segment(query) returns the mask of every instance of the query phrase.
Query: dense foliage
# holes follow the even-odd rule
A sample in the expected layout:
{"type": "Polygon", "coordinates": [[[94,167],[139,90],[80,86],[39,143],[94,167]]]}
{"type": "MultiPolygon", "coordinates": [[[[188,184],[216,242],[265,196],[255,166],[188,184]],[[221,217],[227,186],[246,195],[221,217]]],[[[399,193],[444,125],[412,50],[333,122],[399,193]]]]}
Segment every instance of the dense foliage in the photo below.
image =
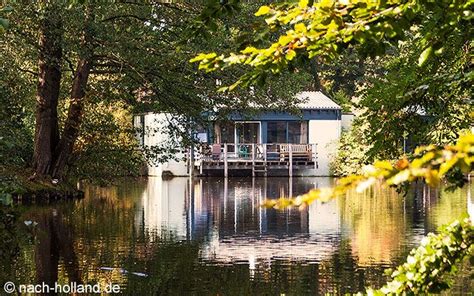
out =
{"type": "Polygon", "coordinates": [[[342,176],[361,173],[363,166],[369,163],[369,159],[368,152],[370,148],[369,144],[365,144],[358,120],[352,124],[351,130],[343,131],[337,145],[337,151],[333,157],[330,167],[331,173],[337,176],[342,176]]]}
{"type": "Polygon", "coordinates": [[[97,182],[106,182],[120,176],[133,176],[139,173],[144,163],[134,134],[135,130],[132,125],[132,115],[129,107],[122,103],[91,102],[85,106],[88,115],[84,120],[81,136],[78,140],[76,147],[75,157],[71,163],[70,173],[75,177],[79,179],[88,179],[97,182]]]}
{"type": "Polygon", "coordinates": [[[361,112],[358,128],[363,132],[363,144],[369,147],[367,154],[371,161],[375,158],[384,159],[392,159],[398,157],[403,153],[412,152],[415,145],[424,144],[451,144],[455,142],[461,133],[469,128],[472,121],[470,114],[473,109],[471,98],[473,81],[470,56],[472,51],[471,44],[458,36],[454,35],[449,37],[450,45],[445,47],[444,51],[426,63],[424,67],[418,67],[416,49],[421,41],[415,39],[411,39],[397,48],[393,56],[387,58],[383,66],[385,74],[367,78],[367,88],[361,92],[361,99],[357,104],[361,112]]]}
{"type": "Polygon", "coordinates": [[[429,143],[441,145],[454,143],[460,134],[468,130],[472,122],[471,114],[473,107],[471,96],[472,91],[471,62],[469,57],[472,51],[470,43],[462,41],[457,36],[451,36],[452,44],[445,47],[444,51],[428,62],[423,68],[416,65],[418,42],[413,39],[402,43],[385,55],[365,64],[365,69],[357,84],[357,89],[352,105],[358,115],[350,131],[346,132],[341,138],[338,151],[333,162],[333,170],[336,175],[344,175],[360,172],[361,165],[368,164],[376,159],[394,159],[413,152],[416,146],[429,143]]]}
{"type": "Polygon", "coordinates": [[[5,17],[6,14],[11,11],[11,8],[9,7],[0,7],[0,32],[8,27],[9,23],[8,19],[6,18],[5,17]]]}
{"type": "Polygon", "coordinates": [[[283,27],[285,31],[279,36],[278,41],[265,48],[258,48],[249,46],[239,52],[226,55],[213,53],[201,54],[191,61],[199,63],[199,68],[209,71],[225,68],[238,64],[248,65],[253,68],[228,88],[224,86],[223,90],[232,90],[240,84],[247,85],[256,81],[268,72],[279,72],[290,63],[298,54],[308,54],[310,58],[316,56],[324,58],[334,58],[340,50],[351,44],[359,44],[364,45],[364,49],[372,54],[382,54],[389,44],[404,38],[414,25],[421,25],[423,32],[421,41],[423,50],[419,54],[418,65],[424,65],[432,56],[434,51],[442,51],[444,44],[450,38],[444,38],[449,35],[462,34],[469,36],[471,28],[469,21],[472,15],[473,1],[389,1],[385,2],[363,1],[334,1],[330,0],[314,1],[302,0],[296,3],[291,2],[270,6],[261,6],[256,13],[257,16],[265,16],[265,20],[271,30],[283,27]]]}
{"type": "MultiPolygon", "coordinates": [[[[305,73],[275,77],[266,87],[256,89],[252,92],[242,91],[232,96],[224,96],[216,92],[215,84],[230,82],[242,73],[242,68],[222,75],[211,75],[199,72],[187,61],[201,50],[214,50],[242,44],[246,33],[257,18],[250,13],[258,6],[251,2],[238,4],[241,15],[225,5],[156,2],[147,4],[83,4],[67,5],[58,3],[22,5],[13,2],[8,10],[10,26],[0,37],[0,48],[2,55],[0,82],[0,101],[5,108],[0,111],[1,128],[0,155],[3,165],[28,166],[32,164],[35,175],[52,175],[61,177],[68,172],[76,177],[93,179],[121,175],[137,175],[145,159],[136,148],[135,131],[131,126],[134,114],[149,112],[171,113],[168,131],[173,139],[180,139],[163,147],[148,147],[145,155],[148,160],[165,160],[195,139],[189,134],[189,126],[204,123],[206,111],[215,111],[214,118],[223,118],[229,112],[262,106],[276,108],[291,106],[293,93],[303,89],[311,78],[305,73]],[[38,48],[38,33],[42,42],[38,48]],[[52,80],[47,83],[36,83],[40,81],[52,80]],[[212,13],[211,19],[205,13],[212,13]]],[[[3,168],[5,175],[11,169],[3,168]]]]}
{"type": "Polygon", "coordinates": [[[0,104],[2,107],[0,110],[0,157],[3,165],[10,165],[25,166],[31,159],[33,148],[32,138],[33,136],[32,130],[33,126],[32,123],[33,119],[32,102],[25,102],[23,98],[32,94],[25,86],[27,77],[17,74],[14,76],[13,69],[7,68],[9,61],[2,59],[0,61],[0,104]]]}

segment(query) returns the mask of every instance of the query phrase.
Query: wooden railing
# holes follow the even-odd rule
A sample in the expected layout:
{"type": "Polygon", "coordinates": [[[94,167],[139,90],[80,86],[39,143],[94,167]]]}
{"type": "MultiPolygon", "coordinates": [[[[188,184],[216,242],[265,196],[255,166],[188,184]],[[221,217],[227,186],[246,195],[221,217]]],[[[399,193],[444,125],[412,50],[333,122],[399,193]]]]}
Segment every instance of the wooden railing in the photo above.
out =
{"type": "Polygon", "coordinates": [[[316,151],[316,144],[291,144],[283,143],[261,144],[255,144],[251,143],[247,144],[213,144],[201,147],[200,155],[195,160],[211,161],[222,161],[226,160],[231,161],[245,161],[252,160],[275,161],[303,161],[307,161],[309,162],[316,161],[317,156],[316,151]]]}

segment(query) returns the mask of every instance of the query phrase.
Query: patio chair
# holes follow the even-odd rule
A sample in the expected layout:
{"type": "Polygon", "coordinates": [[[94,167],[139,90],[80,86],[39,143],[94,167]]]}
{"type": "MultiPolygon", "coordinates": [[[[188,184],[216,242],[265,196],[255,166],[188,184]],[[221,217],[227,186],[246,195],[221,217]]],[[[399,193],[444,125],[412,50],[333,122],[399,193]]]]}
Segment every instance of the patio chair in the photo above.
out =
{"type": "Polygon", "coordinates": [[[249,146],[247,145],[243,145],[239,148],[239,152],[238,154],[239,158],[248,158],[250,157],[249,146]]]}
{"type": "Polygon", "coordinates": [[[214,160],[218,160],[220,159],[221,151],[221,145],[219,144],[213,144],[212,147],[212,159],[214,160]]]}

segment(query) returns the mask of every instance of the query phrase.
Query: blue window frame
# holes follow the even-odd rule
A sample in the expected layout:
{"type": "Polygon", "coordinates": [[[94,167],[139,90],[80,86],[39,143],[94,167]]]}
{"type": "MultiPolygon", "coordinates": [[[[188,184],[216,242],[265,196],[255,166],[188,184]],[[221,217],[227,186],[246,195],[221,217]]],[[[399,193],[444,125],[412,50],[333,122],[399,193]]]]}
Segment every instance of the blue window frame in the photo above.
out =
{"type": "Polygon", "coordinates": [[[307,134],[307,122],[299,121],[269,121],[267,124],[267,143],[290,143],[297,144],[306,143],[308,135],[307,134]]]}

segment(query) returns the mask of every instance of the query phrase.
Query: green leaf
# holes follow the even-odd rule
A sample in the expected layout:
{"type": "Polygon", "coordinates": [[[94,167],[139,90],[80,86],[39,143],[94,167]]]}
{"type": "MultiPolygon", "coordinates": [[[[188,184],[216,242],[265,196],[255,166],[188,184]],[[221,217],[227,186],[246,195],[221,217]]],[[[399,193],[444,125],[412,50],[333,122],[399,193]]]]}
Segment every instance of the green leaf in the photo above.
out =
{"type": "Polygon", "coordinates": [[[191,63],[198,62],[205,60],[208,60],[213,58],[217,56],[217,54],[215,53],[211,53],[205,54],[207,53],[202,53],[197,56],[191,59],[190,60],[191,63]]]}
{"type": "Polygon", "coordinates": [[[291,36],[283,35],[279,37],[278,44],[284,46],[288,44],[289,43],[295,39],[291,36]]]}
{"type": "Polygon", "coordinates": [[[298,32],[306,33],[307,31],[306,25],[303,23],[299,23],[295,25],[294,28],[295,31],[298,32]]]}
{"type": "Polygon", "coordinates": [[[320,6],[323,8],[331,8],[334,4],[334,0],[323,0],[320,2],[320,6]]]}
{"type": "Polygon", "coordinates": [[[2,8],[1,7],[0,12],[4,13],[8,13],[13,11],[13,8],[9,6],[7,6],[2,8]]]}
{"type": "Polygon", "coordinates": [[[423,51],[419,57],[418,61],[418,65],[421,67],[425,65],[428,60],[431,56],[433,52],[433,48],[434,47],[430,46],[423,51]]]}
{"type": "Polygon", "coordinates": [[[0,19],[0,27],[2,27],[6,29],[6,27],[7,29],[9,25],[9,21],[7,19],[1,18],[0,19]]]}

